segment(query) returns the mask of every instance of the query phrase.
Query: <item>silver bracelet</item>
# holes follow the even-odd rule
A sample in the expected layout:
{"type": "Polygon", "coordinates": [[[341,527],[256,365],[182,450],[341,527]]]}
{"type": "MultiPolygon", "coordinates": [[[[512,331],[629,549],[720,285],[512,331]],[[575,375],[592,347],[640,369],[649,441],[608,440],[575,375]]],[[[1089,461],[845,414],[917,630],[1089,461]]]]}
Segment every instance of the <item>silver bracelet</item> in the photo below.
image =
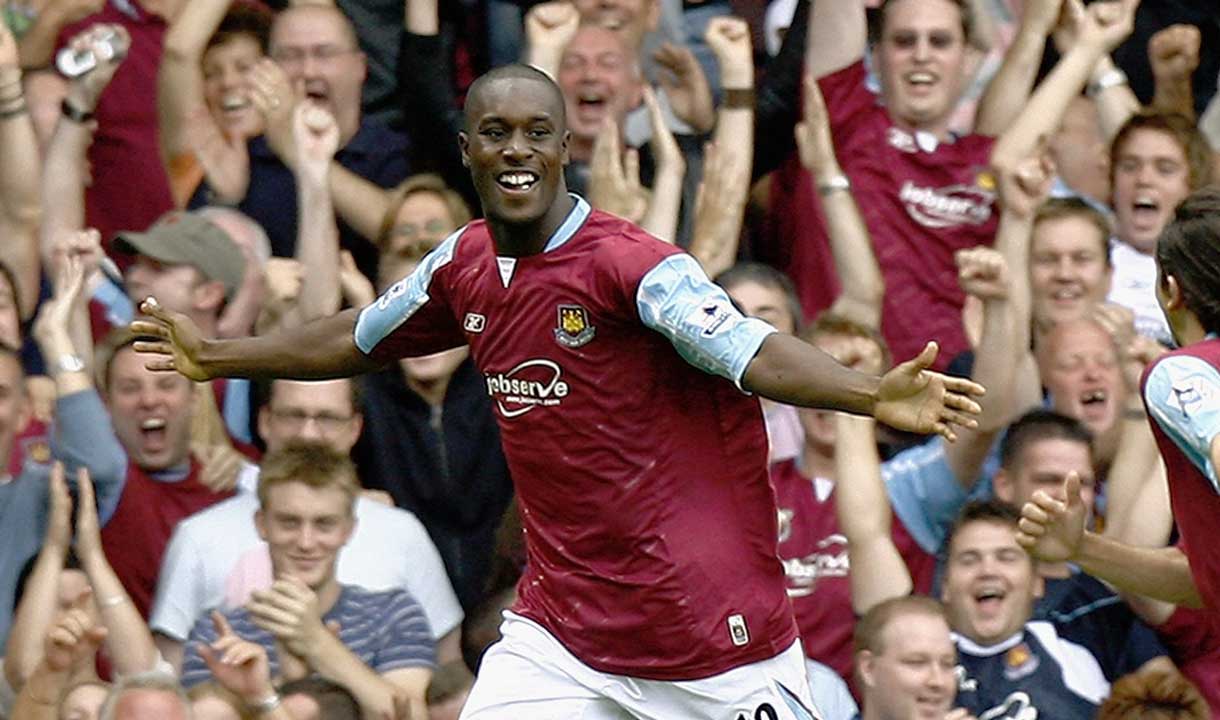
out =
{"type": "Polygon", "coordinates": [[[274,691],[271,695],[255,703],[249,705],[250,709],[259,715],[270,713],[279,708],[282,703],[281,696],[274,691]]]}
{"type": "Polygon", "coordinates": [[[1126,84],[1129,82],[1128,77],[1124,71],[1118,68],[1111,68],[1102,74],[1087,86],[1086,93],[1090,98],[1095,97],[1099,94],[1110,88],[1126,84]]]}
{"type": "Polygon", "coordinates": [[[833,193],[841,191],[850,191],[851,187],[851,183],[849,179],[846,175],[842,174],[829,178],[825,181],[817,184],[817,192],[822,196],[827,196],[833,193]]]}

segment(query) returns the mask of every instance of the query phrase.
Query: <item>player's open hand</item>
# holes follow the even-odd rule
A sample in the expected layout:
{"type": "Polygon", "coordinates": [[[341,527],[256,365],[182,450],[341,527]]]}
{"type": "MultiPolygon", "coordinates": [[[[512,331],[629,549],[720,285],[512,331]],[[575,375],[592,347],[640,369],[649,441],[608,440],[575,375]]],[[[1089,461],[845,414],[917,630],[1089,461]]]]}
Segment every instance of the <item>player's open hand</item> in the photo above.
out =
{"type": "Polygon", "coordinates": [[[1088,513],[1081,497],[1079,476],[1074,472],[1070,472],[1064,482],[1064,500],[1059,500],[1042,490],[1035,492],[1031,500],[1024,505],[1018,527],[1017,542],[1028,550],[1036,559],[1048,562],[1061,562],[1070,560],[1076,555],[1084,536],[1085,524],[1088,513]]]}
{"type": "Polygon", "coordinates": [[[936,433],[953,442],[957,437],[954,427],[974,428],[978,425],[974,417],[982,411],[974,398],[986,393],[982,386],[967,379],[948,376],[930,370],[938,351],[936,343],[930,342],[919,356],[895,367],[883,376],[878,389],[874,415],[877,420],[897,429],[923,434],[936,433]]]}
{"type": "Polygon", "coordinates": [[[201,366],[199,358],[204,344],[200,332],[194,323],[183,314],[170,311],[159,305],[154,297],[149,297],[140,303],[139,309],[146,316],[132,322],[129,329],[137,335],[153,339],[137,341],[134,345],[135,351],[151,355],[145,364],[148,369],[158,371],[176,371],[194,381],[201,382],[211,379],[211,375],[201,366]]]}

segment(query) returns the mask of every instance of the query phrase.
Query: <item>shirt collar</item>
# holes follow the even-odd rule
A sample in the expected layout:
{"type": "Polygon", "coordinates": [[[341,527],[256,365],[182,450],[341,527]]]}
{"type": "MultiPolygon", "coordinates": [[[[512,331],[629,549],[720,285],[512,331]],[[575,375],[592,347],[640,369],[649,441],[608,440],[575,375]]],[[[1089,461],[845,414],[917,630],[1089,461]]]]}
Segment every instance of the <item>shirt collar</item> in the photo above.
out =
{"type": "Polygon", "coordinates": [[[568,241],[584,223],[591,211],[589,204],[582,198],[573,193],[569,193],[575,204],[561,225],[554,231],[543,250],[544,253],[552,251],[558,248],[568,241]]]}

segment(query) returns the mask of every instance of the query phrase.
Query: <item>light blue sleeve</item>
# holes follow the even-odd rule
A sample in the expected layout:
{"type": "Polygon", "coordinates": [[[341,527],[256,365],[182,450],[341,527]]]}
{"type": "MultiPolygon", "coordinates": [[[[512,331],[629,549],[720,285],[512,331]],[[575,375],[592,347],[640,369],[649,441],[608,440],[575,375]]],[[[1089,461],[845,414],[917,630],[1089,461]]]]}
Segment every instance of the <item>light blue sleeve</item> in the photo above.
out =
{"type": "Polygon", "coordinates": [[[1150,416],[1207,478],[1219,493],[1220,489],[1210,455],[1211,441],[1220,431],[1220,372],[1210,364],[1199,358],[1188,356],[1171,356],[1157,363],[1150,373],[1144,389],[1144,399],[1150,416]]]}
{"type": "Polygon", "coordinates": [[[355,345],[366,355],[371,354],[375,348],[430,300],[428,292],[433,276],[437,270],[452,261],[458,239],[464,231],[465,226],[452,234],[423,258],[411,274],[390,286],[378,299],[360,311],[354,330],[355,345]]]}
{"type": "Polygon", "coordinates": [[[63,461],[67,467],[69,478],[74,478],[76,467],[86,467],[89,471],[95,490],[100,522],[104,526],[117,509],[125,483],[129,457],[114,432],[110,416],[96,390],[90,389],[58,397],[56,405],[56,419],[52,450],[55,457],[63,461]]]}
{"type": "Polygon", "coordinates": [[[882,464],[882,475],[894,513],[923,550],[932,555],[939,551],[948,530],[968,496],[947,462],[943,438],[937,437],[921,445],[907,449],[882,464]]]}
{"type": "Polygon", "coordinates": [[[668,256],[645,274],[637,290],[637,308],[643,323],[667,338],[686,361],[703,371],[727,378],[740,387],[741,378],[767,336],[775,332],[775,328],[760,320],[743,316],[734,306],[723,289],[711,282],[697,261],[688,254],[668,256]]]}
{"type": "Polygon", "coordinates": [[[851,720],[858,715],[858,707],[846,684],[839,675],[826,666],[810,659],[806,659],[806,667],[810,690],[815,704],[823,720],[851,720]]]}

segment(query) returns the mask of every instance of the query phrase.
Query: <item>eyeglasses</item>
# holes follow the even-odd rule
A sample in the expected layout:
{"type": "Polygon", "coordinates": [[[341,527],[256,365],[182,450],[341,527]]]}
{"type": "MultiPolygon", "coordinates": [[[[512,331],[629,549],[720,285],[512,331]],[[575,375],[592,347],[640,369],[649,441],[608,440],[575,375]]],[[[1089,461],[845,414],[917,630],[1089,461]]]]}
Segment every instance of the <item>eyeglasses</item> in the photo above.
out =
{"type": "Polygon", "coordinates": [[[311,58],[320,63],[330,62],[342,56],[359,53],[359,50],[333,45],[319,45],[317,46],[295,47],[284,47],[275,49],[270,55],[275,62],[285,68],[299,66],[304,63],[306,58],[311,58]]]}
{"type": "Polygon", "coordinates": [[[272,409],[270,414],[279,422],[291,430],[298,430],[306,425],[309,421],[313,421],[323,433],[337,432],[353,419],[354,415],[338,415],[331,413],[319,413],[313,414],[298,410],[276,410],[272,409]]]}

